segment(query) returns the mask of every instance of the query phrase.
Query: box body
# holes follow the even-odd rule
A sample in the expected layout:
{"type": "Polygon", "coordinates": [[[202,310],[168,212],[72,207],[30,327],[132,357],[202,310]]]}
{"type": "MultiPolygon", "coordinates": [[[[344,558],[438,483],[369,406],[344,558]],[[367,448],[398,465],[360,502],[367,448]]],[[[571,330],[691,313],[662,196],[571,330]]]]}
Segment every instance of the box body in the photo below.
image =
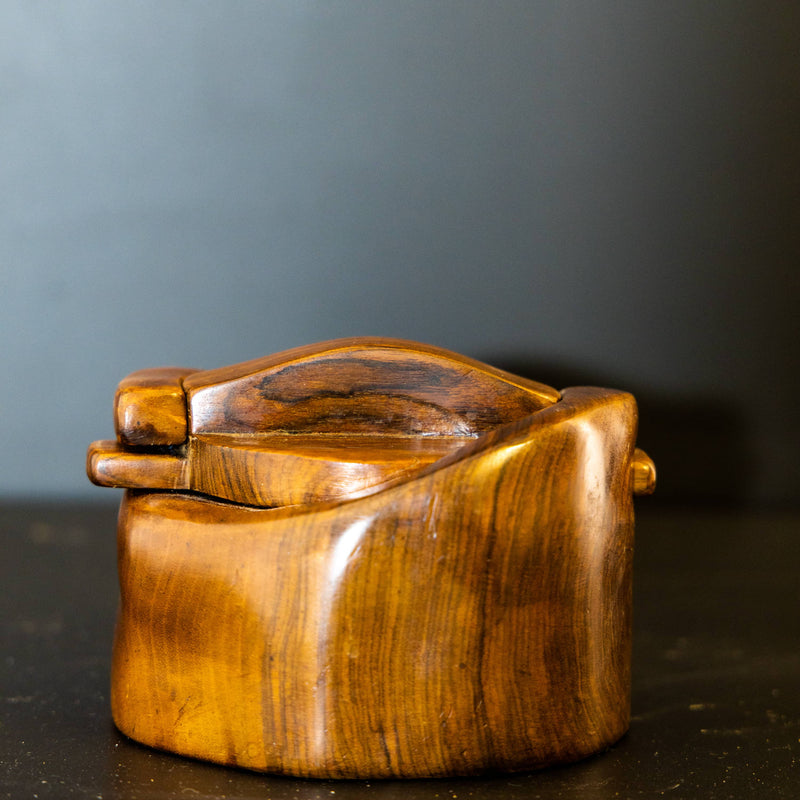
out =
{"type": "Polygon", "coordinates": [[[558,403],[493,431],[402,482],[346,502],[260,509],[180,492],[128,490],[124,498],[118,527],[121,600],[113,656],[112,710],[119,729],[142,743],[190,756],[274,773],[333,778],[422,777],[525,770],[573,761],[606,748],[624,734],[629,723],[633,527],[632,470],[637,412],[631,395],[606,389],[567,389],[558,403]]]}

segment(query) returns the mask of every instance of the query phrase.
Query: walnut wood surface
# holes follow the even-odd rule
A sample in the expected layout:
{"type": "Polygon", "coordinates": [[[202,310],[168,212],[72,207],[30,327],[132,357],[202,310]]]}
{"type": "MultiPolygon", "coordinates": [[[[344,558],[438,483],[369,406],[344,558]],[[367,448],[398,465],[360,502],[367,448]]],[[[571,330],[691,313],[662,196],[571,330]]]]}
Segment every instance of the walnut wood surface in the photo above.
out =
{"type": "Polygon", "coordinates": [[[182,383],[184,378],[196,370],[174,366],[142,370],[131,374],[121,381],[117,390],[114,403],[114,417],[116,434],[119,442],[127,446],[157,446],[182,444],[186,439],[188,430],[187,402],[182,383]]]}
{"type": "Polygon", "coordinates": [[[470,439],[465,437],[380,437],[314,434],[285,436],[277,435],[251,437],[218,435],[192,436],[187,447],[169,452],[133,452],[113,441],[103,440],[93,443],[89,448],[87,469],[93,480],[100,485],[117,488],[145,488],[193,491],[245,504],[269,507],[288,506],[356,497],[409,475],[463,446],[470,439]]]}
{"type": "Polygon", "coordinates": [[[87,456],[87,472],[96,484],[114,488],[141,488],[179,490],[190,489],[189,466],[188,461],[182,455],[168,452],[135,452],[120,446],[118,442],[109,440],[101,440],[90,444],[87,456]]]}
{"type": "Polygon", "coordinates": [[[633,481],[633,491],[634,495],[647,495],[651,494],[655,491],[656,483],[656,468],[654,462],[644,451],[639,448],[635,448],[632,465],[633,481]]]}
{"type": "Polygon", "coordinates": [[[543,384],[524,379],[442,349],[401,340],[356,338],[303,347],[230,367],[193,374],[183,382],[191,410],[191,434],[280,432],[285,433],[339,433],[344,425],[349,433],[472,436],[545,407],[560,399],[558,391],[543,384]]]}
{"type": "Polygon", "coordinates": [[[175,368],[137,372],[122,382],[115,398],[116,441],[94,442],[86,466],[96,484],[126,488],[118,528],[121,601],[113,653],[112,708],[117,727],[139,742],[191,756],[257,770],[313,777],[417,777],[525,770],[574,760],[606,748],[628,728],[633,496],[654,490],[655,466],[636,445],[636,404],[628,393],[590,388],[555,390],[437,348],[394,340],[347,339],[298,349],[220,370],[200,372],[175,368]]]}
{"type": "Polygon", "coordinates": [[[100,485],[119,488],[183,489],[251,505],[275,507],[356,497],[409,475],[492,429],[541,410],[559,399],[559,391],[441,349],[392,339],[349,339],[301,348],[227,368],[202,372],[179,368],[145,370],[132,374],[121,383],[114,400],[118,447],[105,440],[91,445],[86,468],[91,479],[100,485]]]}
{"type": "Polygon", "coordinates": [[[127,492],[119,526],[121,605],[114,651],[112,702],[115,721],[123,732],[144,743],[200,758],[274,772],[323,777],[423,776],[527,769],[576,759],[607,747],[627,730],[628,718],[632,533],[632,463],[636,408],[630,395],[593,390],[567,390],[561,402],[485,437],[389,489],[347,503],[260,510],[176,493],[127,492]]]}

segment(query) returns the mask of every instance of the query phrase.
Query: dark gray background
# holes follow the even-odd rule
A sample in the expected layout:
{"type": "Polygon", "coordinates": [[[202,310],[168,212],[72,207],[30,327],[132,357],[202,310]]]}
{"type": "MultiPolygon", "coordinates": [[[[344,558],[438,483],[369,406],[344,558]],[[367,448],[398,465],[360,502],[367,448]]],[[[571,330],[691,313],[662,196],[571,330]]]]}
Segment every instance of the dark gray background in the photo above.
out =
{"type": "Polygon", "coordinates": [[[112,436],[111,403],[117,380],[136,368],[172,364],[214,368],[304,343],[356,334],[399,336],[439,344],[558,386],[597,383],[635,391],[643,414],[640,441],[660,466],[660,498],[676,502],[788,503],[798,499],[798,266],[800,262],[800,5],[793,2],[248,2],[26,2],[0,2],[0,495],[110,496],[85,481],[83,462],[88,441],[112,436]]]}

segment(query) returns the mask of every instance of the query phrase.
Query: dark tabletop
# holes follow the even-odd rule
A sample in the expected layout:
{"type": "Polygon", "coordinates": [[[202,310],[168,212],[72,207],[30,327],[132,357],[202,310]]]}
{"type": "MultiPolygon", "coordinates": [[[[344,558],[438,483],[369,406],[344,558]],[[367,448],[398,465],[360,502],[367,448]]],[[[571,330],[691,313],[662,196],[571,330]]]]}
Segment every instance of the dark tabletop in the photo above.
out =
{"type": "Polygon", "coordinates": [[[364,798],[461,798],[800,798],[800,514],[665,510],[638,501],[633,678],[633,717],[629,734],[606,753],[571,766],[534,773],[476,779],[409,781],[313,781],[271,777],[211,765],[153,751],[129,741],[112,727],[108,702],[109,662],[117,596],[114,505],[0,504],[0,798],[290,798],[294,800],[364,798]]]}

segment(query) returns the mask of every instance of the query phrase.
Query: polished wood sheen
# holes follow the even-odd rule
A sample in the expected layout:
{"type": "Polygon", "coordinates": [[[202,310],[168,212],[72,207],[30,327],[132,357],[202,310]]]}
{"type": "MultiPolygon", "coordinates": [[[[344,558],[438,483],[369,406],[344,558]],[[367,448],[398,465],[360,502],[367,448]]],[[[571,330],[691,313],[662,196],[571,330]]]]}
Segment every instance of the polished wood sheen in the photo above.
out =
{"type": "MultiPolygon", "coordinates": [[[[165,445],[97,442],[89,450],[88,474],[101,485],[126,487],[118,526],[121,602],[113,653],[112,710],[117,727],[137,741],[182,754],[251,769],[312,777],[420,777],[524,770],[575,760],[608,747],[626,731],[629,719],[633,494],[652,491],[656,475],[650,458],[635,447],[636,405],[625,392],[591,388],[551,389],[434,348],[394,340],[358,340],[317,345],[223,370],[178,375],[186,406],[186,440],[165,445]]],[[[149,394],[144,409],[151,421],[165,418],[149,394]]],[[[164,407],[177,407],[170,383],[164,407]]],[[[157,424],[154,437],[179,426],[157,424]]]]}
{"type": "Polygon", "coordinates": [[[634,452],[634,457],[632,465],[633,475],[633,493],[636,495],[648,495],[654,492],[656,485],[656,468],[654,462],[643,450],[636,448],[634,452]]]}
{"type": "Polygon", "coordinates": [[[251,505],[283,506],[353,497],[413,473],[493,428],[537,411],[559,399],[558,391],[435,347],[384,339],[374,340],[360,338],[301,348],[227,368],[203,372],[180,368],[142,370],[122,380],[114,401],[118,446],[106,440],[90,446],[88,473],[100,485],[121,488],[185,489],[251,505]]]}
{"type": "Polygon", "coordinates": [[[142,370],[131,374],[120,382],[115,398],[115,427],[118,439],[124,445],[130,446],[149,445],[174,445],[184,443],[187,435],[187,405],[182,383],[183,379],[195,370],[177,367],[168,367],[142,370]]]}

